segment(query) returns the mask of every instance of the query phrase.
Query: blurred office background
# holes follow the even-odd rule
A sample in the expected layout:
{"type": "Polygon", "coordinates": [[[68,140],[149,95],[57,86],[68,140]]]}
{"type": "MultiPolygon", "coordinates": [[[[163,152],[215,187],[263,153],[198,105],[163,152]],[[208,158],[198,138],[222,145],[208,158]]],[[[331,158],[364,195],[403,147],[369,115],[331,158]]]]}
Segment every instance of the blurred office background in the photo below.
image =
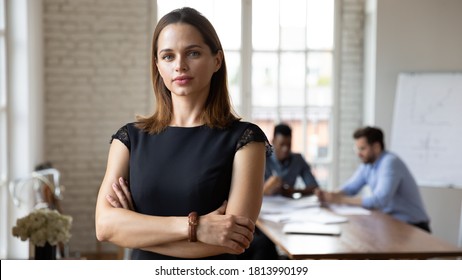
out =
{"type": "MultiPolygon", "coordinates": [[[[16,219],[28,213],[33,205],[25,203],[15,207],[8,192],[8,182],[29,175],[39,163],[48,162],[61,172],[61,182],[64,187],[62,206],[65,213],[72,215],[74,221],[69,249],[71,255],[92,258],[120,257],[118,248],[110,244],[101,244],[95,239],[94,212],[97,192],[104,174],[110,137],[121,126],[134,120],[136,114],[146,115],[152,112],[155,103],[150,82],[150,53],[152,32],[158,19],[173,9],[185,6],[195,7],[206,16],[216,28],[224,47],[232,102],[242,119],[258,123],[271,140],[274,125],[284,121],[293,127],[293,150],[302,153],[311,165],[323,188],[333,189],[350,176],[358,164],[353,148],[352,131],[363,124],[373,124],[382,127],[389,143],[397,74],[404,71],[456,71],[462,69],[462,40],[459,29],[462,24],[462,0],[194,0],[0,0],[0,258],[28,258],[28,244],[12,236],[10,230],[16,219]]],[[[458,232],[442,225],[434,231],[450,242],[456,242],[458,232]]],[[[460,206],[456,203],[452,219],[460,223],[460,206]]],[[[438,201],[429,208],[440,209],[438,201]]],[[[425,197],[434,197],[431,189],[425,197]]],[[[447,196],[458,197],[451,192],[447,196]]]]}

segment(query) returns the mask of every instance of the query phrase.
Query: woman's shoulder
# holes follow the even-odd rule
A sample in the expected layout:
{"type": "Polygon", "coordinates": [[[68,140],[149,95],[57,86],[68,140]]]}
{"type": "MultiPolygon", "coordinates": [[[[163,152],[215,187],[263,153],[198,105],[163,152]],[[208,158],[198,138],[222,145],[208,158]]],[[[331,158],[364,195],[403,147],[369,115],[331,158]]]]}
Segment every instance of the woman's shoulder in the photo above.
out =
{"type": "Polygon", "coordinates": [[[233,122],[231,126],[242,128],[244,129],[259,130],[261,131],[261,129],[257,124],[247,121],[237,120],[233,122]]]}
{"type": "Polygon", "coordinates": [[[238,130],[241,131],[239,139],[237,146],[237,150],[252,142],[261,142],[265,143],[266,149],[266,155],[269,156],[272,154],[272,147],[269,142],[268,139],[262,129],[257,125],[251,122],[243,121],[237,121],[233,124],[241,129],[238,130]]]}
{"type": "Polygon", "coordinates": [[[247,137],[251,136],[255,138],[259,139],[262,141],[267,141],[267,137],[263,131],[258,125],[251,122],[238,120],[231,125],[232,129],[236,131],[241,137],[247,137]]]}
{"type": "Polygon", "coordinates": [[[122,142],[129,150],[130,148],[131,139],[136,133],[142,131],[136,126],[136,122],[129,122],[122,126],[111,136],[110,143],[112,143],[114,139],[116,139],[122,142]]]}

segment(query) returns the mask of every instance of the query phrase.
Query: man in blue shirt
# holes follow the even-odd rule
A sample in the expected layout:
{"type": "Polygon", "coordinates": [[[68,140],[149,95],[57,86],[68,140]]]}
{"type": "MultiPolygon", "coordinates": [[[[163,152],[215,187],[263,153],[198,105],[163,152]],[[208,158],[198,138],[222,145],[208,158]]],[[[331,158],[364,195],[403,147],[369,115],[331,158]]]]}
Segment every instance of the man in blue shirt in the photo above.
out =
{"type": "Polygon", "coordinates": [[[295,197],[303,195],[308,195],[313,194],[314,189],[318,187],[318,183],[312,173],[309,165],[303,158],[301,154],[291,152],[291,148],[292,132],[290,127],[285,124],[280,124],[274,127],[273,142],[274,152],[271,157],[268,157],[266,161],[265,180],[263,190],[265,195],[279,194],[291,197],[295,197]],[[297,178],[301,178],[300,182],[296,186],[297,178]]]}
{"type": "Polygon", "coordinates": [[[316,191],[318,196],[323,202],[334,203],[342,203],[361,206],[368,209],[377,209],[392,216],[397,219],[418,227],[426,231],[430,232],[429,221],[418,187],[411,173],[403,161],[396,155],[385,150],[383,138],[383,133],[379,128],[373,127],[366,127],[358,129],[354,132],[353,136],[355,140],[355,149],[359,157],[363,163],[358,168],[352,177],[336,192],[330,192],[316,191]],[[371,195],[366,197],[361,197],[355,196],[365,185],[369,185],[372,191],[371,195]]]}

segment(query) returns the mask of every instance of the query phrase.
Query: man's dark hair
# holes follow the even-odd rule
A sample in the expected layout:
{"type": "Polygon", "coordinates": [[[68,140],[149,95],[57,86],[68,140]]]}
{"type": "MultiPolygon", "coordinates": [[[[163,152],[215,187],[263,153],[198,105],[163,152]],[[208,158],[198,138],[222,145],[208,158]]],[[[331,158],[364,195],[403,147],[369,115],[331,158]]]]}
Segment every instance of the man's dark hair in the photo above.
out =
{"type": "Polygon", "coordinates": [[[280,134],[287,137],[291,137],[292,135],[292,131],[290,127],[286,124],[282,123],[275,126],[273,137],[274,135],[274,137],[278,134],[280,134]]]}
{"type": "Polygon", "coordinates": [[[369,145],[371,145],[374,143],[378,142],[383,150],[385,150],[384,139],[383,141],[384,137],[382,130],[376,127],[367,126],[358,129],[354,132],[353,137],[354,139],[358,139],[364,137],[365,137],[369,145]]]}

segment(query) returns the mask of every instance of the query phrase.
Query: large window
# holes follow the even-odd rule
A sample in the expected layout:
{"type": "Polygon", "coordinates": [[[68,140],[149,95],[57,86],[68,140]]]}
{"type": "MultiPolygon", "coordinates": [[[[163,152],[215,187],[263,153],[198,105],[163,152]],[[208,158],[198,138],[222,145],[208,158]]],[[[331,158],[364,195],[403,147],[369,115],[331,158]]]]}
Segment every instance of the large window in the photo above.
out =
{"type": "Polygon", "coordinates": [[[194,0],[158,0],[158,17],[178,7],[188,6],[196,8],[211,20],[217,30],[225,50],[231,96],[236,111],[259,125],[271,140],[274,125],[280,122],[288,123],[293,129],[292,151],[302,153],[311,165],[320,184],[326,185],[331,171],[332,151],[331,147],[333,114],[334,8],[334,0],[291,0],[290,2],[281,0],[194,0]]]}

